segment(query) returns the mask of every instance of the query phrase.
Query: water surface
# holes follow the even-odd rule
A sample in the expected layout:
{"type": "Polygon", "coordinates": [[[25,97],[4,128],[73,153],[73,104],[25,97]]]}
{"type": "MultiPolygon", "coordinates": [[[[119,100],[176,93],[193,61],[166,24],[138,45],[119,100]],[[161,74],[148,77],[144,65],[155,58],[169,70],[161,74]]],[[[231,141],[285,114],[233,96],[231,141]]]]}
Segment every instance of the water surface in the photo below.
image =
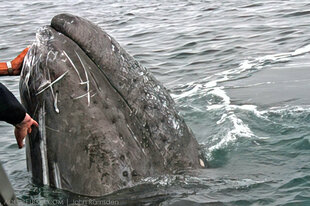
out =
{"type": "MultiPolygon", "coordinates": [[[[145,180],[148,184],[126,190],[98,200],[114,200],[123,205],[272,205],[310,205],[310,141],[310,98],[308,94],[310,74],[310,4],[306,1],[280,0],[262,0],[254,2],[249,0],[205,1],[186,0],[182,1],[125,1],[59,1],[19,1],[0,1],[0,61],[7,61],[13,58],[28,45],[34,41],[37,29],[48,24],[54,15],[66,12],[84,17],[96,23],[111,35],[132,55],[151,71],[168,88],[185,120],[192,129],[204,152],[205,156],[209,161],[209,169],[198,171],[193,175],[150,178],[145,180]]],[[[21,205],[62,203],[66,204],[82,198],[62,191],[32,184],[31,177],[26,168],[25,151],[17,149],[13,133],[13,127],[5,123],[0,123],[0,159],[9,176],[21,205]]],[[[17,97],[19,77],[0,77],[0,81],[5,84],[17,97]]]]}

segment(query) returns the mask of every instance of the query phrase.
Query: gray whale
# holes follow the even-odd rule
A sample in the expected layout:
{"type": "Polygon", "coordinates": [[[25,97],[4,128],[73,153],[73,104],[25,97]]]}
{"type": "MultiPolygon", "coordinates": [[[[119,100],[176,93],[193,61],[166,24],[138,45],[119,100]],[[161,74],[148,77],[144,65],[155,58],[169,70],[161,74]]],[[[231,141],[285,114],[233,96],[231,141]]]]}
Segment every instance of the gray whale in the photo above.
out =
{"type": "Polygon", "coordinates": [[[33,179],[36,183],[48,185],[75,193],[90,196],[101,196],[118,190],[122,188],[134,186],[145,177],[176,173],[183,170],[202,168],[199,157],[198,144],[192,133],[176,109],[175,104],[168,92],[162,84],[156,80],[152,74],[129,55],[115,40],[99,27],[85,19],[67,14],[60,14],[53,18],[50,26],[43,27],[36,33],[36,39],[25,58],[20,81],[20,89],[21,99],[29,114],[39,122],[39,128],[33,130],[26,141],[27,166],[32,173],[33,179]]]}

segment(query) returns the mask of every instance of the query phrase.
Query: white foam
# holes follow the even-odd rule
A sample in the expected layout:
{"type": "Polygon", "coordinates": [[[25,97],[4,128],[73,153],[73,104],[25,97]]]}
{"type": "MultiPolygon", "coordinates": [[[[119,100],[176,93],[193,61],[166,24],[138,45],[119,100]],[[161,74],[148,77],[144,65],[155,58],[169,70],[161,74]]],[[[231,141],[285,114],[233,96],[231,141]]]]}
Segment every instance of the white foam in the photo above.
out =
{"type": "Polygon", "coordinates": [[[223,87],[217,87],[215,88],[208,93],[219,97],[222,98],[222,104],[227,105],[231,104],[230,103],[230,98],[223,89],[223,87]]]}
{"type": "Polygon", "coordinates": [[[142,179],[141,181],[147,183],[157,184],[163,186],[171,185],[176,179],[178,177],[174,175],[163,175],[165,176],[153,177],[147,177],[142,179]]]}
{"type": "Polygon", "coordinates": [[[271,113],[273,114],[277,114],[282,115],[286,113],[287,114],[291,114],[295,115],[295,116],[300,114],[304,114],[305,112],[310,113],[310,105],[299,105],[292,106],[286,105],[284,106],[276,107],[272,107],[269,109],[261,112],[262,115],[267,115],[271,113]]]}
{"type": "Polygon", "coordinates": [[[194,95],[198,93],[200,88],[203,86],[200,84],[195,85],[194,87],[187,91],[183,92],[182,92],[179,94],[171,94],[172,97],[177,100],[177,99],[181,99],[185,97],[189,97],[194,95]]]}
{"type": "Polygon", "coordinates": [[[307,45],[303,47],[295,50],[292,54],[292,56],[295,56],[304,54],[310,52],[310,45],[307,45]]]}
{"type": "MultiPolygon", "coordinates": [[[[234,79],[244,77],[265,68],[266,63],[271,64],[288,61],[294,56],[304,54],[310,51],[310,44],[292,52],[286,52],[262,56],[260,57],[247,59],[241,62],[238,67],[223,71],[217,73],[202,79],[201,80],[188,83],[186,88],[177,95],[172,96],[177,100],[185,98],[190,98],[196,95],[200,97],[206,97],[211,100],[206,102],[207,106],[205,107],[206,111],[200,110],[202,112],[214,111],[219,110],[218,112],[222,116],[215,122],[218,125],[229,123],[230,127],[229,129],[222,137],[214,136],[213,142],[216,142],[208,148],[208,155],[211,156],[213,150],[225,147],[229,144],[235,142],[239,137],[249,138],[256,137],[247,124],[246,125],[238,115],[237,110],[243,110],[253,114],[257,117],[269,122],[268,115],[271,112],[276,112],[280,113],[284,111],[287,112],[287,108],[275,108],[265,111],[259,111],[256,105],[231,105],[231,100],[225,91],[224,87],[219,85],[219,83],[230,81],[234,79]],[[212,98],[212,96],[217,96],[220,100],[212,98]]],[[[296,107],[288,109],[295,112],[300,111],[304,111],[305,107],[296,107]]],[[[251,86],[256,86],[262,84],[271,84],[274,82],[263,82],[256,85],[248,85],[251,86]]],[[[310,106],[309,111],[310,113],[310,106]]]]}
{"type": "Polygon", "coordinates": [[[223,105],[217,104],[213,104],[215,105],[210,105],[206,107],[207,111],[214,110],[218,110],[226,107],[223,105]]]}
{"type": "Polygon", "coordinates": [[[226,121],[224,120],[229,119],[233,124],[233,128],[216,144],[208,148],[209,153],[207,155],[208,159],[209,159],[213,158],[211,157],[212,151],[220,149],[225,147],[229,144],[234,142],[240,137],[244,137],[248,138],[253,137],[255,136],[248,126],[240,119],[234,114],[232,114],[227,117],[225,115],[222,121],[226,121]]]}
{"type": "Polygon", "coordinates": [[[278,53],[280,54],[267,55],[260,57],[256,58],[254,61],[256,60],[257,61],[260,63],[263,63],[267,61],[272,61],[277,62],[285,60],[287,60],[290,55],[291,57],[291,54],[289,53],[278,53]]]}
{"type": "Polygon", "coordinates": [[[224,180],[226,184],[234,188],[235,189],[239,189],[251,187],[253,185],[264,183],[268,180],[259,181],[250,179],[239,179],[241,180],[235,179],[227,179],[225,180],[224,180]]]}
{"type": "Polygon", "coordinates": [[[225,123],[225,119],[226,120],[228,115],[226,113],[222,115],[221,119],[216,122],[217,125],[222,124],[224,121],[225,123]]]}
{"type": "Polygon", "coordinates": [[[252,68],[254,65],[252,63],[251,64],[249,60],[246,60],[242,62],[239,67],[242,71],[244,71],[252,68]]]}
{"type": "Polygon", "coordinates": [[[206,88],[211,88],[217,86],[217,81],[209,81],[211,82],[207,82],[204,86],[206,88]]]}
{"type": "Polygon", "coordinates": [[[262,112],[257,110],[257,106],[255,105],[240,105],[242,106],[236,105],[230,105],[231,109],[237,109],[249,111],[253,113],[258,117],[264,119],[265,119],[267,118],[263,116],[262,112]]]}

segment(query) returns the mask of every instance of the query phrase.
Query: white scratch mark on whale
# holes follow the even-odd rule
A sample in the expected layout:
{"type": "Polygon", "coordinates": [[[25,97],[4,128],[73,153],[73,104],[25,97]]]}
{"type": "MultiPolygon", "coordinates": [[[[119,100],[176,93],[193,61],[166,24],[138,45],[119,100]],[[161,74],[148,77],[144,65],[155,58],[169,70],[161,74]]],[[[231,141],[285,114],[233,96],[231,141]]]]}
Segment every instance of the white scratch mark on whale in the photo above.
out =
{"type": "Polygon", "coordinates": [[[155,141],[154,143],[155,145],[160,152],[160,149],[157,143],[155,141]]]}
{"type": "Polygon", "coordinates": [[[146,154],[144,150],[141,146],[141,145],[136,137],[131,129],[127,123],[127,127],[134,138],[134,139],[141,149],[144,155],[146,156],[146,154]]]}
{"type": "Polygon", "coordinates": [[[39,111],[39,117],[41,138],[40,147],[42,164],[42,168],[43,184],[45,185],[49,185],[49,178],[47,158],[46,142],[46,138],[45,121],[45,101],[44,101],[42,106],[39,111]]]}
{"type": "Polygon", "coordinates": [[[93,93],[95,94],[91,95],[91,97],[95,97],[93,96],[97,95],[97,93],[93,93]]]}
{"type": "MultiPolygon", "coordinates": [[[[88,96],[89,93],[86,93],[77,97],[73,97],[74,101],[75,100],[82,98],[86,96],[88,96]]],[[[92,97],[97,94],[95,92],[95,94],[90,97],[92,97]]]]}
{"type": "Polygon", "coordinates": [[[58,113],[59,113],[58,105],[57,104],[58,97],[58,93],[57,91],[54,99],[54,108],[57,114],[58,113]]]}
{"type": "Polygon", "coordinates": [[[45,125],[46,129],[56,132],[60,133],[60,131],[47,126],[46,127],[45,125]]]}
{"type": "Polygon", "coordinates": [[[87,72],[84,64],[78,53],[75,51],[75,52],[79,59],[81,63],[85,73],[86,78],[87,90],[87,94],[88,106],[90,106],[90,98],[91,98],[90,94],[90,90],[89,81],[88,74],[87,72]]]}
{"type": "Polygon", "coordinates": [[[75,70],[79,78],[81,83],[83,82],[79,72],[76,67],[73,63],[71,59],[65,51],[63,51],[63,52],[71,64],[75,70]]]}
{"type": "Polygon", "coordinates": [[[59,168],[56,162],[54,162],[54,172],[55,184],[56,188],[62,189],[61,180],[60,175],[59,168]]]}
{"type": "Polygon", "coordinates": [[[58,53],[58,51],[55,52],[51,50],[47,53],[46,61],[46,65],[48,65],[48,61],[50,60],[51,61],[55,61],[57,57],[58,53]],[[51,53],[53,56],[53,58],[51,57],[50,56],[51,53]]]}
{"type": "Polygon", "coordinates": [[[51,88],[52,90],[52,85],[61,80],[69,71],[66,71],[65,73],[60,76],[55,80],[51,83],[50,84],[46,84],[48,85],[40,91],[35,94],[38,95],[45,91],[46,89],[51,88]]]}

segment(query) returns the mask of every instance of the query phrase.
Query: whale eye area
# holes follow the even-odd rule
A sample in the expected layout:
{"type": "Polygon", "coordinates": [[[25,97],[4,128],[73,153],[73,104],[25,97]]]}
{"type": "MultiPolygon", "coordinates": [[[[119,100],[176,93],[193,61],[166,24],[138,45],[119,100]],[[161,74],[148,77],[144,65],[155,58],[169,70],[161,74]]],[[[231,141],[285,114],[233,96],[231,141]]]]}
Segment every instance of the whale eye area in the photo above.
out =
{"type": "Polygon", "coordinates": [[[123,175],[124,177],[128,177],[128,172],[127,171],[123,171],[123,175]]]}

